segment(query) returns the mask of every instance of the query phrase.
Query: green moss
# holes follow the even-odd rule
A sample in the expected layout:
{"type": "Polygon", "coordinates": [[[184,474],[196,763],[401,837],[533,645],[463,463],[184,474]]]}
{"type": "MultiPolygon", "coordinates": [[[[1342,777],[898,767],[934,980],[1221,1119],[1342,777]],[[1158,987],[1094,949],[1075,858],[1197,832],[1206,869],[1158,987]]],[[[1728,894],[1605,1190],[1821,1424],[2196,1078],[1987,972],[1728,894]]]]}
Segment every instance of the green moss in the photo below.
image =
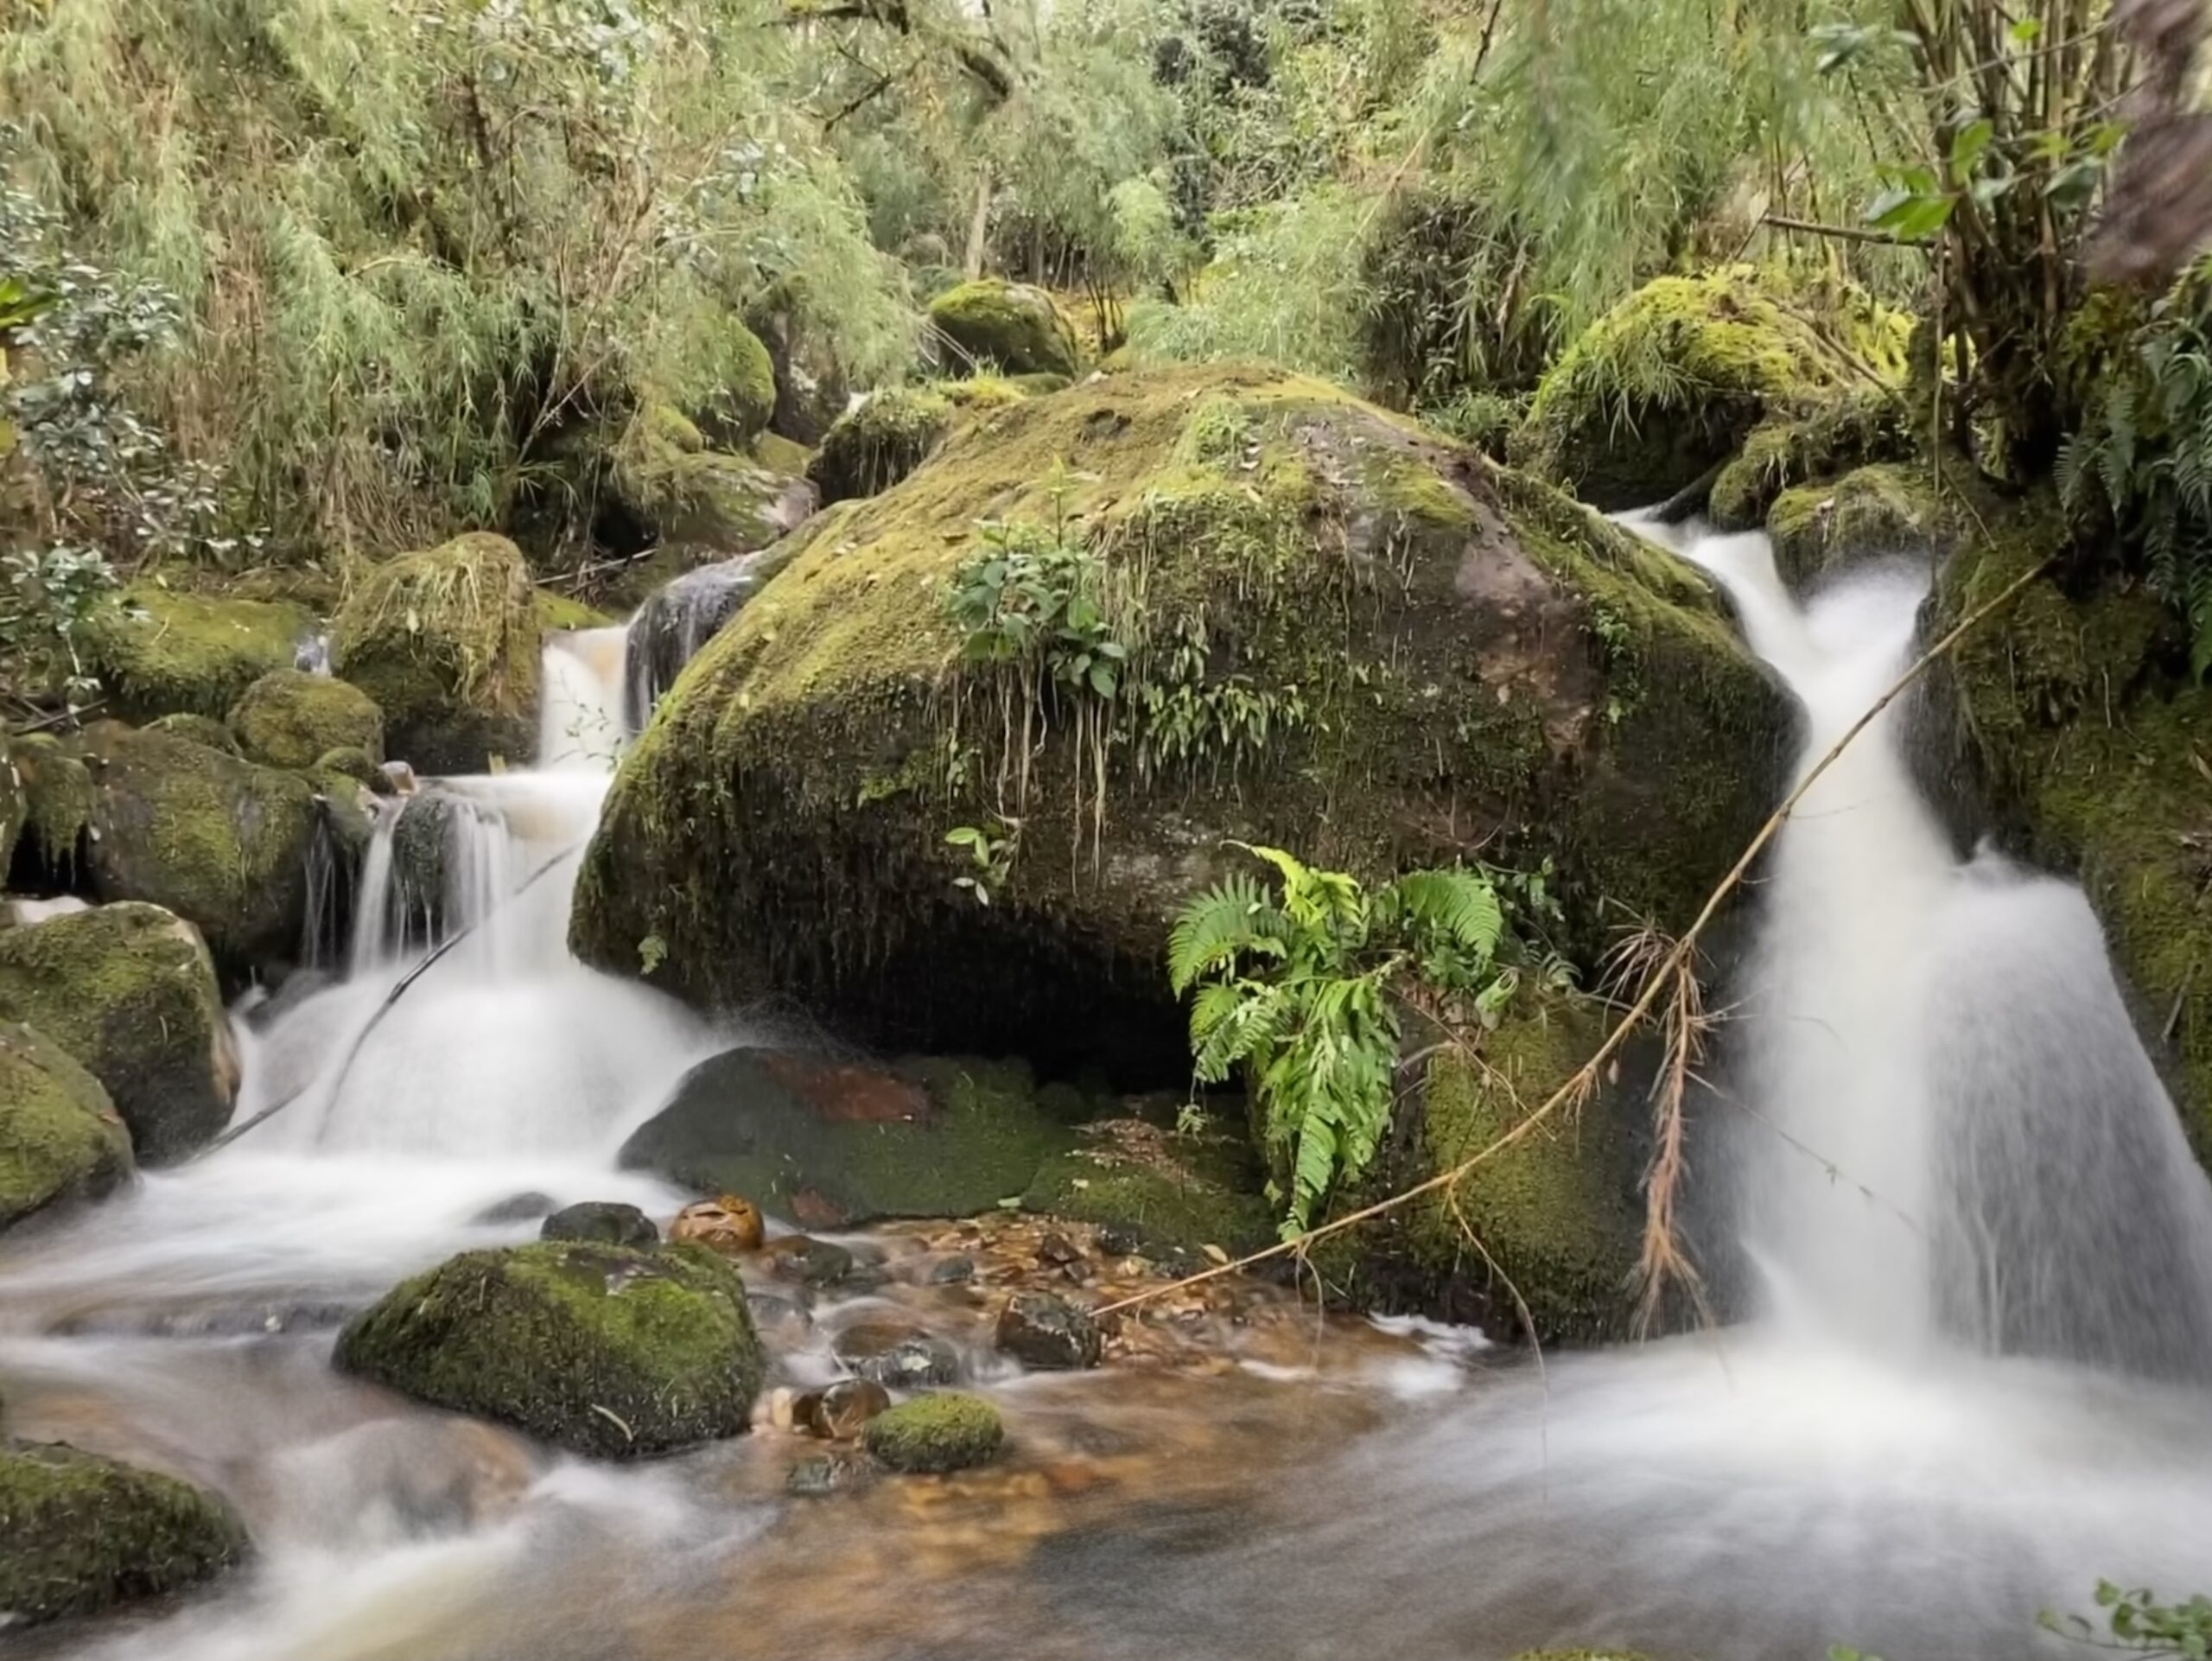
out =
{"type": "Polygon", "coordinates": [[[765,468],[773,472],[791,476],[806,476],[815,453],[810,447],[772,431],[759,434],[748,447],[748,453],[765,468]]]}
{"type": "MultiPolygon", "coordinates": [[[[2004,616],[1964,640],[1952,659],[1960,734],[2005,823],[2037,862],[2077,874],[2105,928],[2114,960],[2136,996],[2139,1029],[2173,1064],[2168,1072],[2199,1157],[2212,1164],[2212,1002],[2202,996],[2212,960],[2212,801],[2201,767],[2212,749],[2212,691],[2188,678],[2186,650],[2171,612],[2149,594],[2101,589],[2080,601],[2050,576],[2030,586],[2004,616]]],[[[2050,503],[2034,498],[2022,504],[1981,506],[1988,526],[1952,559],[1942,576],[1935,629],[1989,599],[2062,544],[2063,525],[2050,503]]],[[[1960,760],[1938,755],[1936,767],[1956,772],[1960,760]]]]}
{"type": "Polygon", "coordinates": [[[337,748],[358,748],[380,762],[383,753],[383,716],[373,702],[358,688],[338,679],[287,667],[257,679],[230,713],[229,725],[245,757],[270,767],[298,770],[311,767],[321,755],[337,748]]]}
{"type": "Polygon", "coordinates": [[[107,712],[136,720],[182,711],[222,719],[254,680],[275,670],[291,667],[298,643],[314,633],[314,618],[303,607],[288,602],[211,597],[169,590],[141,582],[126,590],[123,612],[95,630],[89,641],[88,665],[101,681],[107,712]]]}
{"type": "Polygon", "coordinates": [[[318,821],[313,791],[298,775],[243,761],[169,734],[100,722],[86,731],[83,744],[96,792],[88,856],[92,891],[103,901],[143,900],[168,909],[198,927],[220,962],[237,973],[296,949],[306,904],[305,868],[318,821]]]}
{"type": "Polygon", "coordinates": [[[734,315],[725,319],[715,368],[716,391],[693,412],[703,433],[715,443],[735,448],[751,442],[765,430],[775,410],[776,392],[773,363],[766,344],[734,315]]]}
{"type": "Polygon", "coordinates": [[[92,775],[81,758],[68,746],[48,735],[35,735],[8,741],[4,764],[21,813],[16,833],[25,864],[41,880],[59,887],[71,884],[79,873],[84,837],[91,824],[95,796],[92,775]]]}
{"type": "Polygon", "coordinates": [[[1766,518],[1777,572],[1794,589],[1802,591],[1822,577],[1857,563],[1904,553],[1942,555],[1956,538],[1958,523],[1949,509],[1936,500],[1930,481],[1921,472],[1896,465],[1861,467],[1834,482],[1793,488],[1777,498],[1766,518]]]}
{"type": "Polygon", "coordinates": [[[1237,1255],[1268,1243],[1274,1234],[1273,1209],[1257,1190],[1259,1174],[1243,1142],[1215,1133],[1166,1136],[1152,1126],[1116,1121],[1084,1128],[1080,1146],[1045,1161],[1023,1197],[1024,1208],[1064,1219],[1130,1231],[1151,1251],[1195,1252],[1210,1244],[1237,1255]]]}
{"type": "Polygon", "coordinates": [[[862,1432],[863,1445],[871,1455],[894,1471],[912,1474],[944,1473],[987,1462],[997,1455],[1004,1441],[1003,1422],[996,1408],[982,1398],[959,1392],[932,1392],[889,1410],[868,1422],[862,1432]]]}
{"type": "Polygon", "coordinates": [[[1158,970],[1167,922],[1187,894],[1226,869],[1225,838],[1267,843],[1368,876],[1471,854],[1506,860],[1556,855],[1580,925],[1596,940],[1601,896],[1681,922],[1770,805],[1792,719],[1786,697],[1737,645],[1716,595],[1696,572],[1540,487],[1446,447],[1328,385],[1268,368],[1205,366],[1131,374],[982,416],[888,493],[828,510],[784,544],[791,562],[695,659],[624,764],[578,888],[573,942],[588,961],[634,974],[637,941],[655,934],[669,947],[655,982],[704,1005],[735,1005],[774,990],[830,1004],[892,1043],[993,1051],[1068,1032],[1135,1070],[1176,1064],[1180,1028],[1158,970]],[[942,598],[982,519],[1047,521],[1057,462],[1130,657],[1104,754],[1105,798],[1065,709],[1029,765],[1025,802],[989,674],[963,665],[942,598]],[[1003,811],[1027,824],[1007,883],[987,909],[958,889],[944,832],[1003,811]],[[834,920],[821,932],[768,926],[799,915],[834,920]],[[1209,428],[1244,433],[1235,445],[1202,441],[1209,428]],[[1621,638],[1599,638],[1599,606],[1621,638]]]}
{"type": "Polygon", "coordinates": [[[944,395],[924,390],[891,389],[874,394],[863,405],[841,417],[830,428],[807,471],[824,506],[850,499],[874,496],[893,486],[917,468],[951,430],[953,405],[944,395]]]}
{"type": "Polygon", "coordinates": [[[957,1059],[917,1060],[900,1065],[895,1078],[863,1070],[868,1087],[914,1096],[897,1117],[848,1117],[839,1111],[835,1068],[823,1091],[811,1088],[804,1072],[816,1065],[763,1051],[737,1050],[702,1063],[679,1083],[671,1104],[626,1142],[620,1161],[709,1193],[737,1193],[781,1215],[833,1216],[852,1225],[890,1217],[960,1216],[985,1212],[1028,1187],[1041,1163],[1072,1145],[1073,1133],[1039,1109],[1033,1080],[1023,1065],[957,1059]]]}
{"type": "Polygon", "coordinates": [[[103,1195],[129,1177],[132,1166],[130,1142],[105,1091],[61,1046],[28,1026],[0,1021],[0,1231],[54,1203],[103,1195]]]}
{"type": "Polygon", "coordinates": [[[573,597],[542,587],[535,591],[534,604],[542,631],[579,631],[610,626],[621,620],[573,597]]]}
{"type": "Polygon", "coordinates": [[[204,1143],[228,1122],[239,1070],[210,955],[193,927],[156,906],[123,903],[67,913],[31,926],[0,931],[0,1016],[35,1026],[99,1080],[130,1131],[139,1156],[150,1164],[174,1159],[204,1143]]]}
{"type": "Polygon", "coordinates": [[[547,1243],[463,1254],[399,1286],[345,1328],[335,1350],[338,1367],[433,1404],[499,1421],[581,1454],[612,1459],[639,1457],[744,1431],[766,1368],[737,1271],[706,1250],[682,1245],[651,1251],[580,1242],[547,1243]]]}
{"type": "Polygon", "coordinates": [[[238,739],[226,720],[193,713],[175,713],[145,723],[149,729],[169,734],[232,756],[244,756],[238,739]]]}
{"type": "Polygon", "coordinates": [[[759,550],[780,538],[813,510],[812,494],[798,479],[761,464],[753,455],[706,449],[696,429],[671,411],[649,407],[632,420],[613,448],[613,485],[631,509],[645,520],[663,544],[709,549],[721,556],[759,550]]]}
{"type": "Polygon", "coordinates": [[[0,1609],[31,1622],[94,1613],[127,1601],[179,1592],[243,1561],[251,1548],[244,1526],[220,1499],[187,1483],[56,1443],[0,1443],[0,1609]]]}
{"type": "Polygon", "coordinates": [[[1909,323],[1853,291],[1795,290],[1749,267],[1741,265],[1694,277],[1662,277],[1645,285],[1586,331],[1545,374],[1515,445],[1515,455],[1594,505],[1611,511],[1662,500],[1736,450],[1764,416],[1806,415],[1822,404],[1867,396],[1868,382],[1901,383],[1909,323]]]}
{"type": "Polygon", "coordinates": [[[1743,448],[1715,479],[1707,504],[1707,516],[1718,529],[1732,531],[1757,528],[1777,498],[1785,489],[1865,464],[1904,459],[1914,447],[1909,411],[1897,391],[1885,386],[1868,385],[1845,391],[1817,405],[1809,415],[1777,414],[1761,422],[1745,438],[1743,448]]]}
{"type": "Polygon", "coordinates": [[[521,762],[532,754],[538,692],[540,627],[528,569],[512,542],[488,533],[470,533],[433,550],[398,556],[368,571],[333,620],[332,655],[334,670],[361,689],[384,712],[387,748],[425,773],[485,772],[494,756],[521,762]]]}
{"type": "Polygon", "coordinates": [[[1072,377],[1080,366],[1080,350],[1074,328],[1050,294],[1042,289],[993,279],[980,279],[963,283],[937,296],[929,306],[930,321],[954,349],[957,360],[973,367],[988,366],[1006,375],[1048,374],[1072,377]]]}
{"type": "Polygon", "coordinates": [[[317,758],[308,772],[314,776],[332,775],[359,785],[373,785],[380,774],[379,763],[367,750],[353,747],[340,747],[326,752],[317,758]]]}

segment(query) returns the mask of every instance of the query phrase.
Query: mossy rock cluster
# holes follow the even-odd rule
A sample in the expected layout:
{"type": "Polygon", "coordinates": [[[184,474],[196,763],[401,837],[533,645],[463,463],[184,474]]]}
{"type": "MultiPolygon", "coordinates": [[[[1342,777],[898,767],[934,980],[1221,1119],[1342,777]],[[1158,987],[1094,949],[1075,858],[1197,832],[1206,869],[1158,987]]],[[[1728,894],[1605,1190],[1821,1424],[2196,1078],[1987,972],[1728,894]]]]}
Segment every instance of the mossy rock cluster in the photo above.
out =
{"type": "Polygon", "coordinates": [[[1004,1441],[1003,1422],[997,1409],[982,1398],[959,1391],[931,1392],[869,1419],[862,1432],[863,1445],[871,1455],[892,1470],[906,1474],[939,1474],[984,1463],[996,1456],[1004,1441]]]}
{"type": "Polygon", "coordinates": [[[1910,414],[1901,397],[1892,389],[1874,385],[1840,395],[1808,415],[1770,417],[1750,431],[1740,451],[1714,477],[1707,504],[1707,515],[1717,529],[1732,531],[1757,528],[1784,491],[1817,480],[1831,480],[1860,465],[1904,461],[1915,448],[1910,414]]]}
{"type": "Polygon", "coordinates": [[[1766,515],[1777,573],[1795,591],[1806,592],[1824,579],[1859,565],[1902,556],[1942,557],[1955,540],[1958,528],[1954,512],[1938,499],[1924,474],[1903,466],[1877,465],[1858,468],[1832,482],[1796,487],[1778,495],[1766,515]]]}
{"type": "Polygon", "coordinates": [[[67,913],[32,926],[0,930],[0,1018],[27,1023],[56,1042],[98,1080],[129,1130],[137,1156],[149,1165],[179,1158],[207,1142],[228,1122],[235,1100],[240,1069],[209,953],[192,925],[156,906],[121,902],[67,913]]]}
{"type": "Polygon", "coordinates": [[[1914,710],[1915,759],[1932,794],[1957,806],[1961,780],[1976,783],[1978,798],[1952,817],[1963,839],[1990,831],[2043,867],[2076,874],[2102,925],[2115,964],[2133,996],[2138,1029],[2165,1072],[2199,1157],[2212,1165],[2212,1000],[2204,996],[2212,964],[2212,799],[2202,768],[2212,754],[2212,691],[2190,674],[2188,641],[2172,610],[2147,592],[2069,580],[2063,521],[2054,502],[2035,496],[2021,501],[1980,500],[1980,525],[1944,567],[1924,631],[1933,636],[2050,557],[2058,561],[1995,618],[1961,640],[1914,710]]]}
{"type": "Polygon", "coordinates": [[[86,839],[97,797],[90,770],[73,746],[48,733],[0,740],[0,881],[14,879],[30,888],[69,888],[83,875],[86,839]]]}
{"type": "Polygon", "coordinates": [[[274,767],[305,771],[316,766],[321,758],[336,750],[359,750],[380,763],[384,748],[382,713],[366,694],[344,681],[289,668],[272,671],[254,683],[230,713],[228,725],[241,754],[248,759],[274,767]]]}
{"type": "Polygon", "coordinates": [[[825,1009],[886,1048],[1030,1055],[1049,1068],[1099,1060],[1143,1086],[1181,1077],[1188,1055],[1160,966],[1168,922],[1188,897],[1238,861],[1225,838],[1290,848],[1320,865],[1373,875],[1459,857],[1554,864],[1577,928],[1593,948],[1605,938],[1601,900],[1681,927],[1772,805],[1795,727],[1787,697],[1738,644],[1719,601],[1700,575],[1536,484],[1449,449],[1327,385],[1269,369],[1206,366],[1135,373],[984,413],[893,490],[820,514],[787,544],[791,561],[694,661],[622,767],[579,881],[571,942],[586,962],[633,976],[651,940],[654,983],[710,1009],[782,992],[825,1009]],[[1128,658],[1115,699],[1037,705],[1050,732],[1022,773],[1018,727],[1034,688],[969,663],[944,602],[950,579],[976,552],[977,520],[1051,522],[1055,463],[1066,462],[1065,490],[1128,658]],[[974,866],[948,830],[997,824],[1002,811],[1027,826],[987,907],[956,881],[974,866]]]}
{"type": "Polygon", "coordinates": [[[640,1457],[743,1432],[765,1372],[765,1356],[752,1324],[742,1282],[731,1265],[705,1249],[681,1244],[652,1251],[583,1242],[549,1242],[462,1254],[400,1285],[346,1327],[336,1346],[338,1367],[435,1405],[507,1423],[574,1452],[609,1460],[640,1457]]]}
{"type": "Polygon", "coordinates": [[[144,582],[128,588],[117,614],[102,621],[88,640],[87,665],[100,680],[106,712],[138,721],[171,713],[191,713],[222,720],[256,680],[275,670],[292,668],[299,645],[315,633],[315,618],[304,607],[290,601],[219,597],[173,591],[144,582]]]}
{"type": "Polygon", "coordinates": [[[1763,418],[1807,416],[1834,399],[1865,396],[1870,381],[1895,385],[1904,379],[1909,322],[1853,290],[1799,289],[1746,265],[1694,276],[1658,277],[1624,301],[1579,337],[1545,373],[1513,449],[1513,456],[1588,503],[1609,511],[1646,505],[1670,496],[1736,452],[1763,418]]]}
{"type": "Polygon", "coordinates": [[[816,508],[816,490],[809,481],[766,463],[753,453],[711,448],[705,430],[672,410],[655,405],[633,417],[613,451],[611,486],[638,521],[639,530],[665,546],[698,550],[696,560],[754,551],[769,546],[806,519],[816,508]]]}
{"type": "Polygon", "coordinates": [[[969,1215],[987,1211],[1029,1188],[1041,1166],[1075,1145],[1074,1131],[1039,1107],[1034,1080],[1023,1065],[960,1059],[917,1060],[890,1069],[781,1050],[740,1049],[709,1060],[685,1074],[666,1106],[625,1143],[619,1161],[709,1194],[737,1193],[811,1227],[847,1226],[891,1218],[969,1215]]]}
{"type": "Polygon", "coordinates": [[[169,733],[105,722],[91,726],[83,736],[83,755],[93,789],[90,835],[85,843],[89,892],[103,901],[142,901],[166,908],[198,928],[226,973],[243,978],[257,965],[291,958],[302,938],[308,900],[307,871],[321,817],[315,786],[301,775],[251,763],[169,733]]]}
{"type": "Polygon", "coordinates": [[[529,570],[519,550],[506,538],[471,532],[434,549],[397,556],[373,568],[358,582],[332,622],[332,659],[334,671],[364,691],[384,713],[385,748],[424,774],[480,773],[496,758],[522,764],[534,753],[540,675],[540,624],[529,570]]]}
{"type": "Polygon", "coordinates": [[[130,1137],[105,1090],[59,1043],[18,1022],[0,1020],[0,1231],[55,1204],[103,1196],[128,1178],[133,1168],[130,1137]]]}
{"type": "Polygon", "coordinates": [[[931,324],[954,349],[949,356],[959,372],[991,370],[1005,375],[1051,374],[1072,378],[1081,366],[1080,346],[1073,326],[1048,291],[1034,286],[988,278],[965,282],[937,296],[928,306],[931,324]]]}
{"type": "Polygon", "coordinates": [[[829,430],[809,468],[809,477],[819,492],[823,505],[876,495],[909,475],[930,455],[951,430],[955,407],[943,394],[926,389],[893,389],[875,393],[857,409],[842,415],[829,430]]]}
{"type": "Polygon", "coordinates": [[[30,1622],[93,1614],[132,1600],[181,1592],[241,1562],[250,1552],[248,1536],[237,1517],[221,1499],[181,1480],[138,1468],[63,1444],[0,1441],[0,1615],[30,1622]]]}

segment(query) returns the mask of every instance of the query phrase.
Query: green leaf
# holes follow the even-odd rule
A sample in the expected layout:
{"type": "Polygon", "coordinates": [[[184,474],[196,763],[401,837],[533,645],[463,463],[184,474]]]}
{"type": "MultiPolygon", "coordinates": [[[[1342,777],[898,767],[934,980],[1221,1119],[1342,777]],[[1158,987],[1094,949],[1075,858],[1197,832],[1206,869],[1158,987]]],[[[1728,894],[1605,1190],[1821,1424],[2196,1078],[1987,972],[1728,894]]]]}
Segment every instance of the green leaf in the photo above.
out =
{"type": "Polygon", "coordinates": [[[1962,185],[1971,178],[1993,137],[1994,126],[1991,119],[1982,118],[1974,121],[1959,130],[1953,138],[1950,152],[1950,169],[1954,183],[1962,185]]]}
{"type": "Polygon", "coordinates": [[[2039,20],[2031,17],[2025,17],[2014,22],[2007,30],[2008,40],[2015,46],[2023,47],[2030,45],[2040,37],[2044,29],[2039,20]]]}

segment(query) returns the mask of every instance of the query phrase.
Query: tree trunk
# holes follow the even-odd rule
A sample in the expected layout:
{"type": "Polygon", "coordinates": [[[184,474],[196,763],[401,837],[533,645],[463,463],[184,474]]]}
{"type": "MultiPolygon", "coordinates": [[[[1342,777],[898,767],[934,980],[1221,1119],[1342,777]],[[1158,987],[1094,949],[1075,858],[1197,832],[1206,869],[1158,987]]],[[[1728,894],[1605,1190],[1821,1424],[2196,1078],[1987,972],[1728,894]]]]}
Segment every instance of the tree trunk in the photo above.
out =
{"type": "Polygon", "coordinates": [[[963,275],[970,281],[982,275],[989,214],[995,194],[995,186],[990,167],[987,163],[980,169],[963,266],[963,275]]]}

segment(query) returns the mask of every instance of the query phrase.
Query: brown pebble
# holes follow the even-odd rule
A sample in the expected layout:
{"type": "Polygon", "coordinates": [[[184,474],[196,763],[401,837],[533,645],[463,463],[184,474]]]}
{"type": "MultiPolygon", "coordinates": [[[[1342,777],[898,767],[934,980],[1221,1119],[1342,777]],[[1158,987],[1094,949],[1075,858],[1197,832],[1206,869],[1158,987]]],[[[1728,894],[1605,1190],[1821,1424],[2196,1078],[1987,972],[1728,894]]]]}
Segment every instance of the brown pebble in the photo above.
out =
{"type": "Polygon", "coordinates": [[[816,1436],[842,1441],[857,1436],[867,1422],[890,1407],[890,1397],[883,1385],[871,1379],[855,1378],[838,1381],[811,1398],[807,1426],[816,1436]]]}
{"type": "Polygon", "coordinates": [[[701,1201],[685,1207],[672,1223],[668,1236],[671,1242],[695,1242],[727,1255],[759,1250],[766,1234],[760,1210],[749,1200],[727,1193],[713,1200],[701,1201]]]}

